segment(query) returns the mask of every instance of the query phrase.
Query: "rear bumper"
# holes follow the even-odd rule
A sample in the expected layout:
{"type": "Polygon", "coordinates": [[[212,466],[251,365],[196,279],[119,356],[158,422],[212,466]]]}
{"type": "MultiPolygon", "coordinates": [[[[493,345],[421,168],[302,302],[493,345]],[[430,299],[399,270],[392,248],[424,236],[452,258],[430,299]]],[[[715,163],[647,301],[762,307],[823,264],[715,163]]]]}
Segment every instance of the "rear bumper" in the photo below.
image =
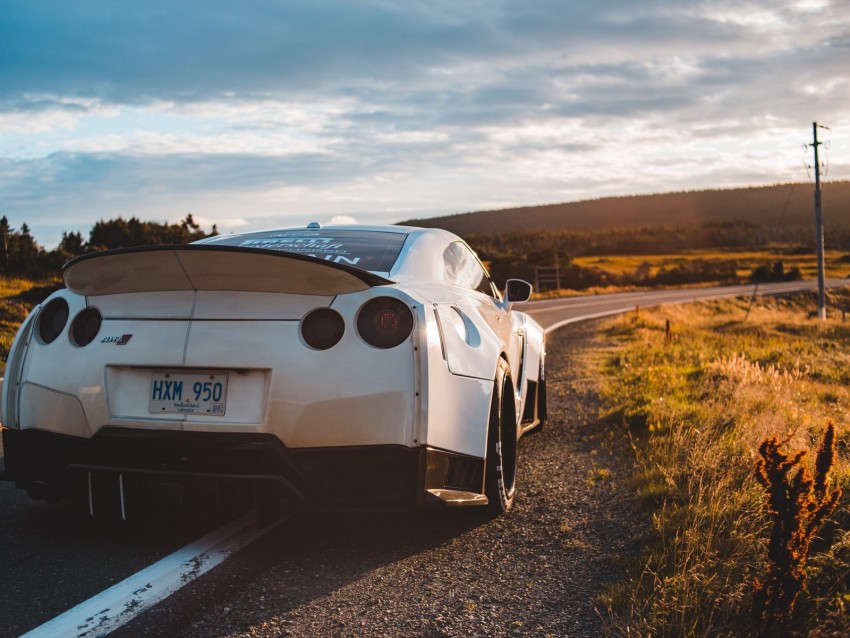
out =
{"type": "Polygon", "coordinates": [[[478,505],[483,503],[473,497],[483,491],[484,460],[422,446],[412,448],[396,445],[386,445],[288,449],[274,435],[139,430],[120,428],[105,428],[89,440],[36,429],[2,429],[6,467],[5,478],[34,494],[56,497],[73,495],[74,486],[80,483],[75,477],[84,472],[108,472],[133,475],[274,482],[285,493],[312,507],[328,509],[430,505],[478,505]]]}

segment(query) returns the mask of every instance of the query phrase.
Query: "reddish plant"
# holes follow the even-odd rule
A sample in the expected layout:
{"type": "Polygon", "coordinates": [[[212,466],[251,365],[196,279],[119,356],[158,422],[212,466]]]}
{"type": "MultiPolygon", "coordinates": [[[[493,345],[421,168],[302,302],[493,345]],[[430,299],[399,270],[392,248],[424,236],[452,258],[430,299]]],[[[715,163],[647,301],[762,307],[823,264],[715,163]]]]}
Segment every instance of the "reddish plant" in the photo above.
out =
{"type": "Polygon", "coordinates": [[[755,475],[767,492],[767,503],[773,524],[768,545],[768,562],[764,581],[756,577],[752,611],[756,621],[758,635],[763,637],[781,635],[790,616],[797,596],[805,585],[806,576],[805,567],[812,540],[824,521],[834,510],[841,495],[840,488],[828,491],[828,474],[833,464],[835,452],[834,447],[835,436],[833,423],[829,422],[816,458],[814,478],[800,463],[806,452],[798,452],[792,457],[779,450],[788,440],[779,441],[775,438],[765,439],[759,449],[761,457],[756,464],[755,475]]]}

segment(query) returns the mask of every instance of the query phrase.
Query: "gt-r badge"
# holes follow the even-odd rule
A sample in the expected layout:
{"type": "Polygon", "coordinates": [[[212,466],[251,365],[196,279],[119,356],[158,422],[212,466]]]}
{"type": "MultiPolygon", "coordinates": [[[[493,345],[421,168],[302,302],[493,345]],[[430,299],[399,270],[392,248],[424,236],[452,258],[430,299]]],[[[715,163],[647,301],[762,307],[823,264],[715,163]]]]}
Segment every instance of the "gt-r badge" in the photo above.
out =
{"type": "Polygon", "coordinates": [[[111,343],[122,346],[127,344],[133,336],[132,334],[125,334],[120,336],[107,336],[102,339],[100,343],[111,343]]]}

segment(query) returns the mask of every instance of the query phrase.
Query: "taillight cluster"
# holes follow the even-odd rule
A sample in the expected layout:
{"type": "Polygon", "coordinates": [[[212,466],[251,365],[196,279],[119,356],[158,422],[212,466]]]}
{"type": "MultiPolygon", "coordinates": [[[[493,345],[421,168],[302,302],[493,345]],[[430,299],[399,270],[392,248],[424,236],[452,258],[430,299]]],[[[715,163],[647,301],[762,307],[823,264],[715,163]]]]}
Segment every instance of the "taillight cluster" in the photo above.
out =
{"type": "MultiPolygon", "coordinates": [[[[62,298],[55,298],[48,302],[41,311],[38,319],[37,334],[42,344],[49,344],[56,340],[62,333],[67,325],[70,314],[68,303],[62,298]]],[[[98,309],[89,307],[84,309],[77,314],[72,321],[69,336],[70,342],[79,347],[85,346],[92,342],[99,332],[102,321],[102,317],[98,309]]]]}
{"type": "MultiPolygon", "coordinates": [[[[390,297],[377,297],[366,302],[357,312],[355,324],[357,332],[364,342],[376,348],[387,349],[398,346],[408,338],[413,328],[413,315],[411,310],[403,301],[390,297]]],[[[311,349],[326,350],[336,345],[343,337],[345,330],[345,321],[337,311],[330,308],[320,308],[310,312],[301,320],[300,329],[303,340],[311,349]]],[[[68,303],[62,298],[55,298],[47,303],[41,311],[38,320],[37,333],[41,343],[49,344],[56,340],[66,328],[70,315],[68,303]]],[[[100,331],[102,323],[102,315],[98,309],[90,307],[82,310],[74,317],[69,330],[69,340],[74,346],[83,347],[92,342],[100,331]]]]}
{"type": "MultiPolygon", "coordinates": [[[[398,346],[408,338],[413,328],[413,315],[411,310],[403,301],[390,297],[377,297],[366,302],[359,310],[356,317],[356,328],[359,335],[366,343],[377,348],[386,349],[398,346]]],[[[317,350],[326,350],[337,344],[341,339],[345,331],[345,321],[339,313],[329,308],[322,308],[310,312],[302,319],[300,327],[302,337],[307,345],[317,350]]]]}

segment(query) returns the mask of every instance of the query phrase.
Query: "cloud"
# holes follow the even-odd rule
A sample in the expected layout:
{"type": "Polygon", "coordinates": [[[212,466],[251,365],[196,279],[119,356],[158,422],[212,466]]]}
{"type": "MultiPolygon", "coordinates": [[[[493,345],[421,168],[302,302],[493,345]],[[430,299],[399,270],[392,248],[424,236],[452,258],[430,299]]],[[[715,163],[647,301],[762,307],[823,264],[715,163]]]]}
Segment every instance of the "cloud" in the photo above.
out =
{"type": "MultiPolygon", "coordinates": [[[[799,148],[814,118],[832,125],[837,149],[844,145],[850,120],[850,83],[846,75],[850,20],[842,0],[601,0],[590,3],[576,0],[366,0],[355,3],[326,0],[179,3],[151,0],[144,3],[7,0],[0,32],[0,204],[11,218],[49,225],[61,214],[72,224],[119,214],[178,220],[188,212],[228,229],[346,215],[369,223],[464,210],[686,188],[737,185],[752,179],[770,183],[801,177],[799,148]]],[[[847,163],[836,153],[832,176],[849,178],[847,163]]]]}
{"type": "Polygon", "coordinates": [[[349,215],[334,215],[328,222],[328,224],[334,224],[345,225],[358,224],[357,220],[353,217],[349,215]]]}
{"type": "Polygon", "coordinates": [[[808,25],[820,28],[823,38],[842,36],[833,23],[822,18],[826,10],[802,12],[795,3],[634,1],[627,4],[610,0],[588,4],[550,0],[530,2],[361,2],[356,4],[326,0],[258,1],[238,5],[219,0],[196,4],[151,0],[143,4],[102,0],[73,6],[59,0],[11,0],[0,33],[0,54],[5,61],[0,94],[5,101],[34,93],[97,97],[110,103],[137,104],[157,100],[196,102],[231,95],[256,97],[272,95],[296,100],[356,88],[374,93],[414,85],[433,92],[444,81],[465,85],[493,78],[504,68],[519,70],[542,60],[548,64],[580,58],[615,64],[636,58],[666,57],[684,51],[693,56],[714,55],[719,47],[733,55],[743,52],[785,50],[808,25]]]}

